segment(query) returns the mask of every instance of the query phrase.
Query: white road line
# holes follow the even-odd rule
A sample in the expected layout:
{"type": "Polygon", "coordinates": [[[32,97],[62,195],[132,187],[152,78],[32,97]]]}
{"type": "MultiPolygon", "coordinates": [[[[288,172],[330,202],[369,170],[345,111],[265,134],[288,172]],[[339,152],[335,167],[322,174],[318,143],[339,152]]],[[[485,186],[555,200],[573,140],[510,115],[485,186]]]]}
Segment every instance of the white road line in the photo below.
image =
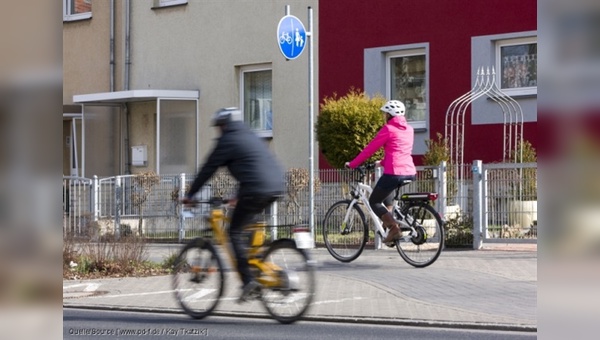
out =
{"type": "Polygon", "coordinates": [[[168,290],[166,291],[147,292],[145,293],[136,293],[122,294],[104,295],[94,296],[94,298],[109,298],[120,297],[139,296],[154,295],[172,293],[176,291],[174,290],[168,290]]]}
{"type": "Polygon", "coordinates": [[[216,289],[201,289],[200,291],[184,298],[184,301],[191,301],[198,300],[207,295],[211,293],[216,291],[216,289]]]}
{"type": "Polygon", "coordinates": [[[92,292],[97,290],[101,285],[100,283],[80,283],[82,284],[77,284],[65,286],[63,286],[63,291],[69,289],[79,287],[86,287],[82,290],[85,292],[92,292]]]}
{"type": "Polygon", "coordinates": [[[328,300],[313,302],[312,305],[318,305],[325,304],[338,303],[348,301],[358,300],[367,299],[363,297],[353,297],[351,298],[347,298],[336,300],[328,300]]]}

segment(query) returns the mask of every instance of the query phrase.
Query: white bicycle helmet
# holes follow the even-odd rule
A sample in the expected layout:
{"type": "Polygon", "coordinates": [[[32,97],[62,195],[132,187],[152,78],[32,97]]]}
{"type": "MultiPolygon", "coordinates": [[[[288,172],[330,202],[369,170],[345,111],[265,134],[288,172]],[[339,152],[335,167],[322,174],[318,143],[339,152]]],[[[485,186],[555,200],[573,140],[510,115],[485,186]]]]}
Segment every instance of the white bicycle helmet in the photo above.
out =
{"type": "Polygon", "coordinates": [[[234,107],[230,107],[228,108],[223,108],[215,112],[212,119],[212,126],[221,126],[226,124],[232,121],[240,121],[242,116],[241,112],[238,108],[234,107]]]}
{"type": "Polygon", "coordinates": [[[382,111],[389,114],[394,117],[399,115],[400,116],[404,116],[405,114],[405,105],[401,102],[397,100],[391,100],[387,102],[379,109],[382,111]]]}

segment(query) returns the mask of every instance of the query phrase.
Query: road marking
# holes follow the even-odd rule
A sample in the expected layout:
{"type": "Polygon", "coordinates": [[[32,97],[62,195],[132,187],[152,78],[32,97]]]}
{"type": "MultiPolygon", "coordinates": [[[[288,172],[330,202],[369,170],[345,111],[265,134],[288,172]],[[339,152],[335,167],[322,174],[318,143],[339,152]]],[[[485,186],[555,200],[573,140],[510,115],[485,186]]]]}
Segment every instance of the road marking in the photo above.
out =
{"type": "MultiPolygon", "coordinates": [[[[191,291],[195,289],[181,289],[179,290],[170,290],[150,292],[140,293],[136,293],[116,294],[99,296],[97,297],[108,298],[122,297],[141,296],[167,294],[173,293],[177,291],[191,291]]],[[[201,290],[185,298],[186,301],[197,300],[215,291],[217,289],[201,289],[201,290]]]]}
{"type": "Polygon", "coordinates": [[[169,290],[165,291],[159,291],[153,292],[139,293],[119,294],[108,295],[98,296],[99,297],[106,298],[111,297],[109,298],[118,297],[141,296],[152,295],[163,294],[172,293],[176,291],[174,290],[169,290]]]}
{"type": "Polygon", "coordinates": [[[97,290],[101,285],[100,283],[80,283],[82,284],[77,284],[65,286],[63,286],[63,290],[79,287],[86,287],[82,290],[85,292],[93,292],[97,290]]]}
{"type": "Polygon", "coordinates": [[[207,295],[211,293],[216,291],[216,289],[201,289],[200,291],[184,298],[184,301],[191,301],[198,300],[207,295]]]}
{"type": "Polygon", "coordinates": [[[345,298],[337,300],[328,300],[313,302],[312,305],[329,304],[334,303],[338,303],[348,301],[367,299],[363,297],[353,297],[351,298],[345,298]]]}

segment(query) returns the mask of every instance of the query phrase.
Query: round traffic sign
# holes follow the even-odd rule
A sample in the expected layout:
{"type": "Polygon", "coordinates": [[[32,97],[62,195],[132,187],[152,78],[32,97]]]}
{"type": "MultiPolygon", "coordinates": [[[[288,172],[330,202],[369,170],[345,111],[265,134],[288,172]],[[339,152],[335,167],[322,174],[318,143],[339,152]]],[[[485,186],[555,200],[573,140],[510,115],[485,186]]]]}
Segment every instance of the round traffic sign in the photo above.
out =
{"type": "Polygon", "coordinates": [[[281,52],[286,59],[295,59],[302,53],[306,44],[306,31],[303,24],[297,17],[290,15],[286,15],[279,22],[277,33],[277,38],[281,52]]]}

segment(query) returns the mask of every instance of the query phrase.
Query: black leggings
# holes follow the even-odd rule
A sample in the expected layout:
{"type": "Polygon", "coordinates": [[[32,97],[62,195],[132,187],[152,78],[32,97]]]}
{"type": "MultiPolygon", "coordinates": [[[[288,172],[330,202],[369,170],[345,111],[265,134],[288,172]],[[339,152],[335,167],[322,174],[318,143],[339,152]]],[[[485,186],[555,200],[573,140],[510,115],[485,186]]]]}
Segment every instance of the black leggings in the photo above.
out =
{"type": "Polygon", "coordinates": [[[391,206],[393,203],[394,190],[398,187],[402,185],[404,180],[415,180],[416,176],[414,175],[395,175],[383,174],[376,184],[369,198],[369,204],[377,216],[381,218],[384,214],[388,212],[386,206],[391,206]]]}
{"type": "Polygon", "coordinates": [[[253,279],[248,263],[247,250],[248,244],[247,240],[244,236],[244,228],[254,222],[257,215],[259,214],[272,203],[277,200],[277,196],[268,195],[266,196],[251,196],[239,198],[233,213],[229,229],[229,234],[237,262],[237,269],[241,276],[242,281],[244,285],[253,279]]]}

